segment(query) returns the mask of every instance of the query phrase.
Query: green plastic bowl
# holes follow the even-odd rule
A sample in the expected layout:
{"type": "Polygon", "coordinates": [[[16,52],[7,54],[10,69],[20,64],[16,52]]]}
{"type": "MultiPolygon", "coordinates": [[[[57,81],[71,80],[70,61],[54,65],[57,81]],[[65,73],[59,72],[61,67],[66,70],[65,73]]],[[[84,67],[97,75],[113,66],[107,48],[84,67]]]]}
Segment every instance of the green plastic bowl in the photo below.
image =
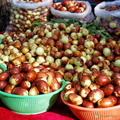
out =
{"type": "Polygon", "coordinates": [[[0,64],[0,69],[2,69],[2,71],[8,70],[7,69],[7,67],[1,63],[0,64]]]}
{"type": "Polygon", "coordinates": [[[2,43],[2,39],[0,37],[0,43],[2,43]]]}
{"type": "Polygon", "coordinates": [[[0,97],[3,103],[11,110],[16,113],[23,114],[36,114],[44,112],[49,110],[56,101],[60,92],[63,90],[66,84],[65,80],[62,80],[61,87],[59,90],[55,91],[50,93],[37,95],[33,96],[25,96],[19,95],[9,94],[2,91],[0,91],[0,97]]]}

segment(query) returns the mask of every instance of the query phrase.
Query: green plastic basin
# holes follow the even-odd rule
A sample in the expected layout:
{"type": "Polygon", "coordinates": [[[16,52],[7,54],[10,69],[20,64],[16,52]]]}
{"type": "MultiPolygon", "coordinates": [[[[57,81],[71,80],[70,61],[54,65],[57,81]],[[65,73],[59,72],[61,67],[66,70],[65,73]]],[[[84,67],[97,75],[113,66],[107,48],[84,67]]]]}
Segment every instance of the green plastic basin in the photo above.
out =
{"type": "Polygon", "coordinates": [[[36,114],[44,112],[49,110],[53,105],[56,101],[60,92],[63,90],[66,84],[65,80],[62,80],[61,87],[59,90],[55,91],[50,93],[37,95],[33,96],[26,96],[11,94],[6,93],[2,91],[0,91],[0,97],[2,101],[8,108],[14,112],[21,114],[36,114]]]}

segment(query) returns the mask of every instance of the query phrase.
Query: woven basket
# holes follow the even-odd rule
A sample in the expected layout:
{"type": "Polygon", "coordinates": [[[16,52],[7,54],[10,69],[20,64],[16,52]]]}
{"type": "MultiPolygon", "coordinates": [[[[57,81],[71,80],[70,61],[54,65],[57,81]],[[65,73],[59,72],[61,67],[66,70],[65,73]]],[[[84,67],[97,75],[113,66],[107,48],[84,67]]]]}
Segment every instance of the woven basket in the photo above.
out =
{"type": "Polygon", "coordinates": [[[0,32],[5,31],[6,28],[9,22],[10,12],[11,5],[10,0],[0,0],[0,32]]]}

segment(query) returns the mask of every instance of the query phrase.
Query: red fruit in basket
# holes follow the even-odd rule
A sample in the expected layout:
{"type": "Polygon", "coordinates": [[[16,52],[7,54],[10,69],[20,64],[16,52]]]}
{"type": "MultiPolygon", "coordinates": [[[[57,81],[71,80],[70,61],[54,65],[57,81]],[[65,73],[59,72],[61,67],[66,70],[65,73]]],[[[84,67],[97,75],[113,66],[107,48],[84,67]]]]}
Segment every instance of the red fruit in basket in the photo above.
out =
{"type": "Polygon", "coordinates": [[[68,8],[68,11],[72,13],[76,11],[77,10],[76,6],[72,6],[68,8]]]}
{"type": "Polygon", "coordinates": [[[96,45],[96,50],[98,51],[102,51],[104,47],[105,46],[99,43],[96,45]]]}
{"type": "Polygon", "coordinates": [[[68,100],[68,95],[71,93],[76,93],[76,89],[74,88],[69,88],[71,89],[66,89],[66,90],[64,94],[64,100],[68,100]]]}
{"type": "Polygon", "coordinates": [[[88,87],[91,85],[91,80],[89,76],[87,75],[83,75],[81,79],[80,80],[81,85],[87,88],[88,87]]]}
{"type": "Polygon", "coordinates": [[[22,71],[29,72],[27,71],[33,70],[33,68],[32,64],[28,63],[23,63],[21,66],[22,71]]]}
{"type": "Polygon", "coordinates": [[[33,70],[32,70],[26,73],[26,80],[32,82],[30,81],[34,81],[36,79],[37,75],[37,73],[33,70]]]}
{"type": "Polygon", "coordinates": [[[57,80],[56,78],[52,78],[50,82],[49,80],[50,84],[51,85],[49,85],[52,90],[52,91],[56,91],[56,90],[60,89],[60,84],[57,80]]]}
{"type": "Polygon", "coordinates": [[[2,90],[7,86],[7,82],[3,80],[1,80],[0,83],[0,90],[2,90]]]}
{"type": "Polygon", "coordinates": [[[12,92],[12,94],[21,95],[27,96],[28,94],[28,90],[21,87],[15,87],[12,92]]]}
{"type": "Polygon", "coordinates": [[[84,38],[80,38],[79,37],[78,42],[80,45],[84,45],[85,41],[85,39],[84,38]]]}
{"type": "Polygon", "coordinates": [[[39,95],[39,91],[37,87],[35,86],[33,86],[29,89],[28,94],[31,95],[39,95]]]}
{"type": "Polygon", "coordinates": [[[104,94],[108,96],[111,95],[112,95],[112,94],[114,90],[114,86],[112,84],[108,84],[104,86],[100,89],[103,90],[104,94]]]}
{"type": "Polygon", "coordinates": [[[29,89],[31,86],[31,82],[26,80],[24,82],[23,80],[20,84],[20,87],[27,89],[29,89]]]}
{"type": "Polygon", "coordinates": [[[117,86],[120,86],[120,78],[114,78],[113,80],[112,78],[112,83],[117,86]]]}
{"type": "Polygon", "coordinates": [[[71,81],[73,77],[72,73],[68,72],[65,72],[64,75],[64,79],[67,81],[71,81]]]}
{"type": "Polygon", "coordinates": [[[94,104],[92,103],[88,100],[83,100],[82,106],[85,107],[90,108],[94,108],[94,104]]]}
{"type": "Polygon", "coordinates": [[[14,68],[14,65],[10,63],[6,63],[8,69],[12,68],[13,66],[14,68]]]}
{"type": "Polygon", "coordinates": [[[120,78],[120,73],[114,73],[112,77],[115,78],[120,78]]]}
{"type": "Polygon", "coordinates": [[[117,100],[117,104],[120,105],[120,98],[118,96],[117,100]]]}
{"type": "Polygon", "coordinates": [[[41,78],[42,80],[46,80],[48,76],[49,75],[44,72],[41,72],[41,71],[37,73],[37,78],[41,78]]]}
{"type": "Polygon", "coordinates": [[[55,9],[58,10],[60,10],[62,6],[61,4],[58,4],[55,9]]]}
{"type": "Polygon", "coordinates": [[[77,13],[82,13],[82,10],[80,9],[78,9],[74,12],[77,13]]]}
{"type": "Polygon", "coordinates": [[[120,86],[115,86],[114,90],[114,94],[116,97],[120,97],[120,86]]]}
{"type": "Polygon", "coordinates": [[[72,88],[73,87],[71,82],[67,84],[66,83],[64,90],[66,91],[72,88]]]}
{"type": "Polygon", "coordinates": [[[56,62],[52,62],[54,63],[51,63],[50,67],[55,70],[56,70],[60,67],[59,66],[56,62]]]}
{"type": "Polygon", "coordinates": [[[23,78],[21,74],[17,73],[18,74],[13,74],[11,77],[10,75],[9,82],[12,86],[13,85],[17,85],[22,82],[23,78]]]}
{"type": "Polygon", "coordinates": [[[39,91],[44,94],[51,92],[51,90],[48,84],[46,84],[48,83],[42,80],[40,80],[36,82],[36,85],[39,91]]]}
{"type": "Polygon", "coordinates": [[[97,90],[93,90],[93,91],[89,93],[88,98],[90,102],[95,103],[99,100],[104,97],[104,92],[100,89],[95,89],[97,90]]]}
{"type": "Polygon", "coordinates": [[[6,88],[5,86],[4,92],[9,93],[7,94],[12,94],[12,91],[15,86],[10,84],[7,84],[6,88]]]}
{"type": "Polygon", "coordinates": [[[72,85],[75,89],[76,91],[80,91],[81,88],[80,81],[72,81],[72,85]]]}
{"type": "Polygon", "coordinates": [[[83,100],[81,96],[76,94],[77,93],[70,93],[68,96],[69,102],[75,105],[81,105],[83,102],[83,100]]]}
{"type": "Polygon", "coordinates": [[[98,108],[105,108],[114,106],[114,104],[112,100],[113,99],[107,98],[103,98],[99,100],[97,104],[98,104],[98,108]]]}
{"type": "Polygon", "coordinates": [[[6,80],[9,76],[10,74],[9,73],[5,71],[5,72],[0,73],[0,80],[6,80]]]}
{"type": "Polygon", "coordinates": [[[90,92],[90,90],[91,89],[87,88],[84,87],[80,89],[79,94],[82,98],[86,98],[90,92]]]}
{"type": "Polygon", "coordinates": [[[118,104],[117,103],[117,97],[113,96],[115,95],[111,95],[107,97],[110,98],[113,102],[114,105],[118,104]]]}
{"type": "Polygon", "coordinates": [[[61,6],[60,11],[67,11],[67,8],[66,7],[62,7],[61,6]]]}
{"type": "Polygon", "coordinates": [[[92,72],[90,76],[92,81],[94,82],[95,78],[99,76],[100,74],[100,72],[96,70],[92,72]]]}
{"type": "Polygon", "coordinates": [[[54,79],[55,75],[55,72],[54,71],[50,71],[50,70],[46,72],[47,75],[53,77],[54,79]]]}
{"type": "Polygon", "coordinates": [[[81,2],[79,5],[79,6],[84,8],[84,11],[87,7],[86,4],[81,2]]]}
{"type": "Polygon", "coordinates": [[[11,76],[13,74],[20,73],[20,68],[15,66],[11,68],[10,71],[11,76]]]}
{"type": "Polygon", "coordinates": [[[64,0],[60,3],[64,6],[65,6],[71,3],[71,0],[64,0]]]}
{"type": "Polygon", "coordinates": [[[61,72],[56,71],[55,73],[55,77],[58,81],[60,84],[63,79],[63,76],[61,72]]]}
{"type": "Polygon", "coordinates": [[[54,3],[53,2],[52,6],[55,10],[57,5],[54,3]]]}
{"type": "Polygon", "coordinates": [[[95,83],[92,83],[89,87],[91,91],[92,89],[92,91],[100,88],[100,86],[95,83]]]}
{"type": "Polygon", "coordinates": [[[19,73],[23,78],[24,81],[26,78],[26,73],[24,72],[20,72],[22,73],[19,73]]]}
{"type": "Polygon", "coordinates": [[[101,76],[97,76],[95,79],[95,81],[98,85],[103,86],[111,82],[111,79],[106,75],[99,75],[101,76]]]}
{"type": "Polygon", "coordinates": [[[114,72],[118,72],[119,74],[120,70],[120,67],[114,67],[113,70],[114,72]]]}
{"type": "Polygon", "coordinates": [[[100,61],[100,59],[98,57],[94,56],[92,57],[92,61],[94,64],[98,64],[100,61]]]}
{"type": "Polygon", "coordinates": [[[63,43],[60,41],[56,41],[55,45],[59,50],[63,48],[63,43]]]}

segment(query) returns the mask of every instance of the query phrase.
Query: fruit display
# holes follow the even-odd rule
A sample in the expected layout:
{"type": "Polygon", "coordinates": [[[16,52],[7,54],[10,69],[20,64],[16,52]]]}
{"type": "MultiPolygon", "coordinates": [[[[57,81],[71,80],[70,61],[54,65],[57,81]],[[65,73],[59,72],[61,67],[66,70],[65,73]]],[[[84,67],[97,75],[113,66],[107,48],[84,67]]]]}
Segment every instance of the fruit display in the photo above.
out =
{"type": "Polygon", "coordinates": [[[0,73],[0,90],[1,90],[9,94],[13,94],[26,96],[31,95],[36,95],[49,93],[57,90],[60,89],[62,80],[62,74],[59,72],[52,70],[46,68],[42,66],[37,67],[33,67],[32,64],[28,63],[24,63],[19,67],[17,67],[15,66],[11,68],[4,71],[5,72],[0,73]]]}
{"type": "MultiPolygon", "coordinates": [[[[42,65],[48,67],[50,67],[56,70],[62,70],[63,74],[64,72],[63,68],[64,69],[68,70],[74,67],[77,71],[77,66],[81,66],[80,67],[84,64],[86,64],[88,60],[92,58],[92,54],[95,54],[95,56],[100,55],[98,49],[94,51],[95,45],[98,41],[97,39],[101,39],[100,42],[101,44],[107,44],[107,43],[103,37],[102,39],[99,33],[94,36],[90,34],[89,35],[89,30],[78,25],[71,24],[65,25],[65,23],[53,23],[53,25],[51,24],[44,24],[40,25],[40,27],[37,26],[32,29],[29,29],[25,32],[20,32],[18,31],[17,33],[13,32],[7,33],[6,31],[3,35],[2,44],[0,45],[1,55],[0,59],[4,62],[9,66],[11,66],[11,64],[19,66],[24,62],[27,61],[33,65],[33,66],[37,66],[42,65]],[[78,65],[80,60],[82,64],[78,65]],[[95,42],[90,40],[95,39],[95,42]],[[81,59],[77,58],[81,57],[81,59]]],[[[91,29],[91,25],[89,28],[91,29]]],[[[92,30],[93,34],[96,30],[93,32],[92,30]]]]}
{"type": "Polygon", "coordinates": [[[63,2],[54,3],[51,5],[50,10],[51,14],[52,14],[54,19],[62,19],[60,18],[65,19],[63,18],[74,19],[80,21],[82,21],[84,23],[88,23],[94,20],[95,17],[92,11],[92,8],[89,2],[87,1],[80,1],[66,0],[61,1],[63,2]]]}
{"type": "MultiPolygon", "coordinates": [[[[47,21],[47,18],[44,23],[39,20],[41,12],[39,11],[34,11],[40,14],[32,14],[32,11],[29,10],[16,8],[14,6],[14,10],[10,10],[15,14],[12,14],[10,23],[15,27],[9,26],[4,34],[0,36],[2,42],[0,45],[0,60],[4,62],[9,70],[0,73],[0,90],[10,94],[25,95],[36,95],[49,93],[56,90],[60,89],[60,84],[63,78],[68,84],[65,86],[64,93],[64,100],[68,101],[69,103],[74,105],[79,106],[90,108],[103,108],[112,107],[120,104],[120,99],[119,101],[120,93],[120,55],[120,44],[119,37],[120,33],[116,21],[111,21],[108,23],[100,24],[97,18],[92,22],[86,24],[76,20],[72,19],[63,19],[47,21]],[[28,67],[24,67],[25,64],[28,67]],[[30,70],[27,69],[30,67],[30,70]]],[[[73,13],[82,13],[87,9],[85,4],[81,2],[70,1],[64,1],[59,4],[52,4],[53,8],[60,11],[67,11],[73,13]],[[77,12],[78,9],[81,9],[81,12],[77,12]]],[[[48,13],[48,9],[45,8],[42,13],[46,15],[46,10],[48,13]]]]}
{"type": "Polygon", "coordinates": [[[119,94],[119,80],[120,64],[119,66],[120,60],[119,56],[120,54],[120,42],[110,37],[107,39],[103,38],[100,34],[96,33],[91,35],[89,30],[79,25],[60,23],[54,23],[52,24],[41,24],[40,26],[36,26],[28,30],[24,33],[19,32],[15,34],[14,32],[8,33],[3,33],[4,38],[2,39],[4,47],[1,50],[3,54],[1,55],[4,59],[4,53],[8,53],[5,51],[10,51],[9,53],[7,64],[9,68],[13,65],[21,66],[26,61],[30,63],[35,67],[41,65],[45,67],[48,67],[61,73],[63,78],[68,82],[67,86],[65,88],[66,90],[65,95],[65,99],[69,101],[73,104],[85,106],[86,107],[83,101],[90,102],[90,107],[110,107],[118,104],[119,94]],[[112,101],[110,100],[115,99],[112,101]]]}
{"type": "Polygon", "coordinates": [[[104,27],[109,34],[111,34],[111,35],[114,39],[118,40],[120,35],[120,25],[119,21],[120,19],[115,17],[116,18],[109,18],[103,19],[105,18],[98,18],[100,17],[96,18],[100,20],[99,21],[98,25],[104,27]]]}
{"type": "Polygon", "coordinates": [[[119,25],[120,17],[119,13],[120,5],[120,1],[114,1],[110,2],[102,2],[95,6],[94,11],[95,14],[97,19],[99,19],[99,21],[98,25],[104,27],[109,34],[111,34],[111,35],[114,39],[118,39],[120,35],[120,23],[119,25]]]}
{"type": "Polygon", "coordinates": [[[56,10],[63,11],[67,11],[73,13],[81,13],[85,11],[87,6],[86,5],[85,3],[76,1],[68,0],[63,0],[62,2],[57,4],[55,3],[52,4],[52,7],[56,10]]]}
{"type": "Polygon", "coordinates": [[[64,100],[66,100],[71,104],[83,107],[92,108],[104,108],[111,107],[117,105],[119,105],[119,96],[120,98],[119,90],[120,88],[119,83],[119,79],[120,73],[113,73],[112,76],[106,75],[107,74],[102,71],[94,70],[90,73],[80,73],[78,74],[79,80],[75,81],[70,82],[72,83],[67,84],[64,91],[64,95],[63,96],[64,100]]]}
{"type": "Polygon", "coordinates": [[[32,27],[32,23],[35,21],[41,21],[39,22],[43,23],[48,20],[51,14],[50,11],[50,7],[53,2],[53,0],[45,0],[33,2],[29,1],[26,1],[26,2],[22,0],[23,1],[17,1],[12,0],[11,2],[10,17],[9,23],[6,28],[6,31],[9,32],[24,31],[24,32],[28,29],[32,27]]]}
{"type": "Polygon", "coordinates": [[[103,10],[110,11],[118,10],[119,8],[119,7],[115,5],[116,6],[112,6],[104,8],[103,10]]]}
{"type": "Polygon", "coordinates": [[[6,29],[8,31],[15,31],[13,32],[20,31],[25,31],[32,26],[32,23],[37,20],[43,23],[45,22],[43,21],[47,21],[50,15],[50,12],[48,7],[40,7],[37,9],[31,9],[19,8],[14,6],[11,8],[11,12],[9,24],[6,29]]]}

